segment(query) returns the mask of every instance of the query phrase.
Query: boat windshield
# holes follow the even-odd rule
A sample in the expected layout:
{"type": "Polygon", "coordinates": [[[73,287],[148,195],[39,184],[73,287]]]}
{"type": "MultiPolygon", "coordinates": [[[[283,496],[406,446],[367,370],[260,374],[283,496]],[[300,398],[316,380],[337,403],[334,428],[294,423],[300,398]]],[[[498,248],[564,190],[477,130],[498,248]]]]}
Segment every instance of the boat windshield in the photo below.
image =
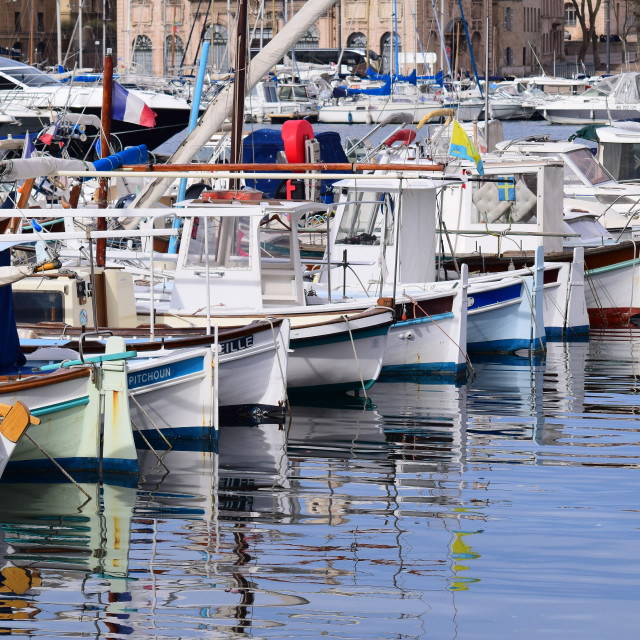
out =
{"type": "Polygon", "coordinates": [[[381,244],[382,236],[386,228],[387,245],[393,245],[393,206],[389,194],[377,193],[379,194],[358,192],[353,200],[346,201],[343,214],[336,238],[336,244],[377,245],[381,244]]]}
{"type": "Polygon", "coordinates": [[[597,185],[612,181],[612,177],[587,149],[577,149],[567,153],[567,156],[570,161],[588,181],[591,185],[597,185]]]}
{"type": "Polygon", "coordinates": [[[279,88],[279,97],[281,101],[306,101],[309,99],[307,93],[305,85],[284,85],[279,88]]]}
{"type": "Polygon", "coordinates": [[[640,176],[640,143],[631,143],[601,142],[602,154],[602,163],[617,181],[622,181],[637,180],[640,176]]]}
{"type": "Polygon", "coordinates": [[[0,72],[22,84],[32,87],[43,86],[56,86],[61,84],[58,80],[33,67],[17,61],[0,57],[0,72]]]}
{"type": "Polygon", "coordinates": [[[187,266],[193,268],[211,267],[229,269],[251,269],[249,250],[249,218],[244,216],[218,218],[213,216],[207,220],[195,218],[193,224],[190,241],[188,249],[187,266]],[[208,260],[205,251],[205,225],[208,229],[208,260]]]}

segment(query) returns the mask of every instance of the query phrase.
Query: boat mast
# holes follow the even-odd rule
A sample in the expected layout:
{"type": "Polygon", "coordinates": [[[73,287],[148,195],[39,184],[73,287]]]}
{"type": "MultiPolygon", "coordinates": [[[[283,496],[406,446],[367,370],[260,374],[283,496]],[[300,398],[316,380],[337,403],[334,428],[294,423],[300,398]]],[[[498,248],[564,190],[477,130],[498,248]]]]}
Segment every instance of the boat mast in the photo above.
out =
{"type": "Polygon", "coordinates": [[[244,122],[244,103],[246,88],[247,54],[248,9],[247,8],[248,0],[238,0],[238,13],[237,36],[235,56],[234,95],[234,100],[232,116],[232,125],[230,159],[231,163],[241,163],[242,149],[242,133],[244,122]]]}
{"type": "Polygon", "coordinates": [[[78,45],[79,53],[78,64],[79,68],[83,68],[83,37],[82,33],[83,29],[82,15],[83,5],[83,0],[79,0],[78,26],[78,45]]]}
{"type": "MultiPolygon", "coordinates": [[[[301,8],[284,27],[249,64],[246,85],[246,90],[251,90],[300,37],[305,31],[329,10],[336,0],[313,0],[305,3],[301,8]]],[[[227,85],[212,101],[194,129],[183,141],[168,161],[174,163],[188,163],[219,128],[232,110],[233,86],[227,85]]],[[[159,177],[145,185],[130,207],[135,208],[146,208],[153,205],[166,189],[166,182],[159,177]]]]}

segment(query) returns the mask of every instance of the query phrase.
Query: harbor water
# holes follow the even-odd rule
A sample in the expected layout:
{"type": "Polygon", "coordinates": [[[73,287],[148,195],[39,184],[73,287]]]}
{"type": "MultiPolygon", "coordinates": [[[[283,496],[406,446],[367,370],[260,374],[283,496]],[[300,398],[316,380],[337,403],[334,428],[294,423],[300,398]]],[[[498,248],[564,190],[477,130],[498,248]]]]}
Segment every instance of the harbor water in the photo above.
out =
{"type": "MultiPolygon", "coordinates": [[[[83,483],[91,500],[60,475],[3,478],[0,484],[0,633],[36,638],[216,638],[457,639],[536,638],[591,639],[635,637],[640,623],[640,433],[638,387],[640,376],[640,329],[594,331],[587,342],[549,342],[546,353],[533,359],[527,353],[473,360],[473,373],[463,385],[418,378],[382,380],[360,398],[315,397],[293,407],[285,424],[221,427],[218,446],[177,446],[168,452],[139,451],[140,476],[133,485],[83,483]]],[[[569,128],[517,122],[526,134],[534,128],[561,139],[569,128]]]]}

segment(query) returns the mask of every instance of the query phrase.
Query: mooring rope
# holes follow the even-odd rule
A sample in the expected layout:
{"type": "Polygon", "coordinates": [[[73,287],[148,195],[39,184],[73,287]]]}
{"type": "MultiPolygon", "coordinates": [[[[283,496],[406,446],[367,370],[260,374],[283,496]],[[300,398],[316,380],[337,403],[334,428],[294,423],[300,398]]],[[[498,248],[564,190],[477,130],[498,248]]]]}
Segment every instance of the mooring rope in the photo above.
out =
{"type": "Polygon", "coordinates": [[[422,307],[418,301],[417,301],[404,291],[403,290],[403,295],[413,303],[414,307],[414,319],[416,319],[415,308],[416,307],[421,310],[423,314],[431,320],[434,324],[457,348],[464,358],[468,368],[470,369],[472,375],[475,376],[475,371],[469,358],[467,353],[461,349],[460,345],[450,336],[428,312],[422,307]]]}
{"type": "Polygon", "coordinates": [[[282,383],[285,402],[289,414],[291,417],[291,409],[287,391],[287,386],[286,377],[285,377],[281,360],[279,346],[275,332],[273,321],[275,319],[270,317],[265,317],[265,319],[270,325],[278,364],[282,383]]]}
{"type": "Polygon", "coordinates": [[[366,390],[357,353],[353,336],[349,323],[348,317],[345,314],[340,317],[345,321],[350,338],[358,370],[358,372],[363,391],[365,401],[368,401],[366,390]]]}

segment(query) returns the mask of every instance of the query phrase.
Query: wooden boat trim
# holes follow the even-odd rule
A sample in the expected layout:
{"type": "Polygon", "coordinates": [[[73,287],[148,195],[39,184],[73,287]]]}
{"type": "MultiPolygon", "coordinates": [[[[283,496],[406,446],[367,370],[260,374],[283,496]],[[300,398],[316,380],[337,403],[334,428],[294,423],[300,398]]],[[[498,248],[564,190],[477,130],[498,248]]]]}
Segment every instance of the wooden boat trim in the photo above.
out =
{"type": "Polygon", "coordinates": [[[89,367],[81,367],[61,370],[45,375],[37,375],[19,379],[14,376],[0,376],[0,394],[9,393],[47,386],[72,380],[90,376],[91,371],[89,367]]]}
{"type": "MultiPolygon", "coordinates": [[[[156,326],[155,333],[159,340],[126,344],[126,351],[153,351],[161,348],[172,349],[194,347],[213,344],[216,338],[213,334],[205,335],[206,327],[199,327],[172,329],[168,327],[162,329],[163,335],[159,335],[159,331],[156,326]],[[177,332],[181,337],[176,337],[177,332]]],[[[241,327],[223,327],[219,328],[218,342],[222,343],[247,336],[278,328],[282,325],[284,318],[271,318],[271,324],[265,320],[255,321],[241,327]]],[[[50,335],[60,335],[65,327],[62,323],[44,323],[32,325],[21,325],[21,328],[30,328],[36,331],[40,330],[50,335]],[[54,331],[59,328],[59,332],[54,331]]],[[[133,329],[111,329],[115,335],[132,338],[148,336],[148,329],[140,328],[133,329]]],[[[104,343],[93,340],[88,340],[83,343],[83,352],[88,353],[104,352],[104,343]]],[[[79,340],[70,340],[59,346],[71,349],[79,350],[79,340]]],[[[81,334],[81,330],[76,327],[70,328],[66,327],[65,334],[77,336],[81,334]]],[[[32,352],[36,350],[37,346],[22,346],[23,352],[32,352]]]]}

